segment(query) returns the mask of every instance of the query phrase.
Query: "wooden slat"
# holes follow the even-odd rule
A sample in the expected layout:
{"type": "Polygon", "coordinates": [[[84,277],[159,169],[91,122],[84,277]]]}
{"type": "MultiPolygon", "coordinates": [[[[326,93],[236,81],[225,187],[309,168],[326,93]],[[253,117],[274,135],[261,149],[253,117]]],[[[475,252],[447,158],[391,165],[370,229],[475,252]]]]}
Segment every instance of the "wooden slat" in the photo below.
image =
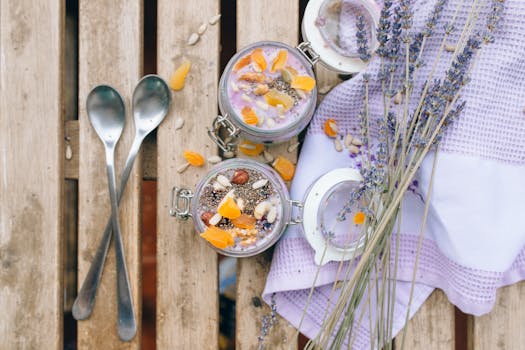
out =
{"type": "Polygon", "coordinates": [[[479,317],[470,317],[469,322],[469,332],[468,337],[469,349],[474,350],[486,350],[523,349],[525,345],[525,333],[523,329],[525,322],[525,283],[521,283],[503,288],[499,290],[495,307],[489,314],[479,317]]]}
{"type": "MultiPolygon", "coordinates": [[[[79,288],[87,272],[110,214],[109,195],[105,167],[105,157],[102,144],[90,124],[85,109],[86,98],[89,92],[95,85],[106,83],[116,88],[124,98],[128,114],[125,128],[117,149],[116,165],[118,181],[134,134],[134,130],[130,107],[130,101],[134,87],[142,74],[142,31],[143,1],[139,0],[84,0],[79,2],[79,130],[80,136],[79,171],[79,247],[78,252],[79,288]]],[[[126,257],[138,327],[137,335],[131,343],[123,343],[118,339],[117,329],[116,271],[113,244],[110,249],[101,283],[99,287],[94,310],[90,320],[78,322],[78,349],[136,349],[140,348],[141,334],[140,221],[140,208],[141,162],[138,158],[129,181],[128,186],[121,203],[120,218],[126,257]]]]}
{"type": "Polygon", "coordinates": [[[0,6],[0,274],[0,349],[62,349],[62,313],[63,309],[62,254],[63,131],[63,119],[61,81],[63,54],[64,1],[35,1],[1,0],[0,6]]]}
{"type": "MultiPolygon", "coordinates": [[[[455,350],[455,324],[454,320],[455,314],[453,305],[448,300],[445,294],[440,290],[435,290],[414,317],[408,323],[406,331],[406,337],[404,345],[404,349],[417,350],[455,350]]],[[[396,348],[401,346],[401,340],[403,331],[402,330],[396,339],[396,348]]]]}
{"type": "MultiPolygon", "coordinates": [[[[293,46],[297,44],[298,32],[299,25],[298,20],[299,5],[298,0],[272,0],[265,1],[249,0],[237,0],[237,48],[239,49],[254,42],[264,40],[271,40],[283,42],[293,46]]],[[[272,250],[255,257],[239,260],[237,275],[236,328],[236,349],[258,349],[258,337],[261,331],[262,318],[270,314],[270,308],[264,303],[253,302],[261,297],[271,262],[272,250]]],[[[266,347],[270,349],[291,349],[296,348],[295,329],[284,319],[278,316],[278,321],[271,330],[265,341],[266,347]]],[[[275,155],[281,154],[294,162],[297,155],[286,152],[287,144],[272,147],[271,153],[275,155]]]]}
{"type": "Polygon", "coordinates": [[[216,349],[218,345],[218,281],[217,256],[195,232],[191,221],[179,222],[168,214],[169,197],[172,186],[181,185],[194,188],[199,179],[205,175],[207,168],[191,168],[181,175],[175,170],[186,161],[181,154],[186,149],[195,150],[207,156],[217,151],[212,146],[205,129],[217,114],[217,95],[219,52],[219,25],[210,26],[195,46],[186,45],[189,35],[197,30],[200,25],[219,12],[219,0],[200,0],[184,1],[158,0],[158,55],[157,65],[159,74],[167,79],[185,58],[190,60],[192,65],[183,90],[173,93],[173,107],[158,131],[157,140],[158,165],[157,258],[157,349],[216,349]],[[176,131],[173,123],[177,117],[185,118],[184,128],[176,131]]]}

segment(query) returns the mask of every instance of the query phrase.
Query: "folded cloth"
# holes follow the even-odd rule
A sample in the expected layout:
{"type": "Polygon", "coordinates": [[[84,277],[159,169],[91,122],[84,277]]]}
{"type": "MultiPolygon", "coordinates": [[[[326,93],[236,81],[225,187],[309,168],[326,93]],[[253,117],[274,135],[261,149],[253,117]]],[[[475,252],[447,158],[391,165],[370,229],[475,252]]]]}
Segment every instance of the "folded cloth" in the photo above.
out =
{"type": "MultiPolygon", "coordinates": [[[[467,313],[481,315],[490,311],[494,305],[497,288],[525,279],[525,222],[522,218],[525,208],[525,20],[525,0],[507,0],[501,21],[495,33],[495,42],[483,47],[471,75],[472,79],[460,95],[467,104],[462,114],[448,129],[442,141],[438,157],[433,190],[419,261],[410,313],[414,314],[435,287],[442,289],[451,302],[467,313]]],[[[357,158],[352,158],[345,152],[336,153],[332,140],[323,134],[323,124],[327,118],[335,118],[342,133],[359,134],[359,122],[357,115],[363,108],[362,76],[358,75],[334,88],[319,107],[309,128],[301,153],[291,191],[292,199],[302,200],[309,185],[326,172],[339,167],[356,167],[357,158]]],[[[279,314],[298,327],[318,267],[314,263],[314,252],[304,238],[300,227],[294,226],[288,229],[276,248],[263,296],[268,301],[273,294],[279,314]]],[[[404,325],[424,206],[434,156],[433,152],[424,161],[414,183],[403,202],[393,332],[394,336],[404,325]]],[[[301,332],[312,338],[319,332],[326,309],[331,307],[327,301],[340,263],[331,262],[321,268],[312,299],[301,324],[301,332]]],[[[463,28],[471,2],[448,1],[433,36],[428,40],[422,57],[425,64],[417,74],[414,92],[418,93],[431,69],[443,36],[443,24],[450,22],[460,2],[456,28],[463,28]]],[[[376,78],[381,61],[376,56],[366,69],[370,76],[370,112],[372,116],[382,116],[381,87],[376,78]]],[[[414,0],[414,32],[421,31],[437,0],[414,0]]],[[[368,322],[363,322],[357,330],[356,349],[370,348],[368,322]]],[[[442,53],[435,77],[442,78],[453,54],[447,50],[442,53]]],[[[484,26],[491,7],[487,6],[480,13],[480,29],[484,26]]],[[[460,35],[459,29],[447,39],[447,45],[455,45],[460,35]]],[[[377,130],[371,127],[372,136],[377,136],[377,130]]]]}

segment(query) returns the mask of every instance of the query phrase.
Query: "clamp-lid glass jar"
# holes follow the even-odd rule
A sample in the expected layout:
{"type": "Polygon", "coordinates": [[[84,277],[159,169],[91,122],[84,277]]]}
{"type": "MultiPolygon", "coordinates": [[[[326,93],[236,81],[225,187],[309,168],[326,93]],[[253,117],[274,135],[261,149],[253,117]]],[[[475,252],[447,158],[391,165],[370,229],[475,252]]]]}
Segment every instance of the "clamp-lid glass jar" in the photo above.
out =
{"type": "Polygon", "coordinates": [[[356,239],[359,235],[348,236],[348,227],[344,227],[334,216],[334,205],[340,204],[342,196],[348,195],[349,188],[357,186],[362,178],[357,170],[348,168],[336,169],[318,179],[310,188],[302,202],[292,200],[284,182],[274,170],[266,165],[247,159],[231,159],[217,165],[207,173],[197,186],[194,192],[186,188],[174,187],[171,194],[170,214],[184,220],[192,218],[197,232],[216,250],[225,255],[236,257],[249,257],[263,252],[278,241],[288,225],[301,223],[306,238],[316,252],[316,262],[320,264],[328,261],[350,259],[355,251],[361,249],[362,237],[356,239]],[[346,239],[341,238],[344,231],[346,239]]]}
{"type": "Polygon", "coordinates": [[[346,32],[354,33],[358,29],[351,28],[351,21],[344,20],[346,36],[342,34],[339,22],[351,15],[361,14],[366,20],[366,31],[369,35],[370,51],[374,51],[377,44],[374,34],[379,18],[379,9],[373,0],[310,0],[305,11],[302,26],[303,37],[306,41],[294,47],[276,41],[264,41],[253,43],[240,50],[228,63],[220,79],[218,96],[221,115],[216,118],[208,132],[213,141],[225,152],[235,151],[236,140],[241,137],[257,143],[279,143],[287,140],[301,132],[309,123],[315,110],[317,99],[317,87],[313,67],[318,62],[339,73],[352,74],[360,71],[367,66],[359,57],[356,45],[348,44],[349,39],[355,41],[355,37],[346,32]],[[221,128],[227,130],[226,136],[220,133],[221,128]]]}

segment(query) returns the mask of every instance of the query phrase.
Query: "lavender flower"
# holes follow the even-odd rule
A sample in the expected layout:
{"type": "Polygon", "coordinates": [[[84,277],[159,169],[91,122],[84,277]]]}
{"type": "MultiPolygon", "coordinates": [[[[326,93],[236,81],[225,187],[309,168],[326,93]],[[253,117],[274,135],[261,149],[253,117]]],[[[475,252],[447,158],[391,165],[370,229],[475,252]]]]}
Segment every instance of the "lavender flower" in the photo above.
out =
{"type": "Polygon", "coordinates": [[[390,10],[392,6],[392,0],[385,0],[384,5],[381,11],[379,22],[377,30],[378,49],[376,51],[379,57],[386,57],[388,52],[387,45],[388,40],[390,35],[390,29],[391,25],[390,18],[390,10]]]}
{"type": "Polygon", "coordinates": [[[276,322],[277,308],[275,298],[275,293],[271,294],[270,307],[271,310],[269,315],[263,316],[262,321],[262,326],[260,335],[258,337],[259,346],[259,350],[264,349],[264,340],[275,323],[276,322]]]}
{"type": "Polygon", "coordinates": [[[423,34],[426,38],[432,35],[435,27],[441,16],[443,9],[447,2],[447,0],[438,0],[435,5],[431,13],[427,19],[425,26],[425,29],[423,30],[423,34]]]}
{"type": "Polygon", "coordinates": [[[371,57],[369,50],[368,41],[368,34],[366,30],[365,22],[364,17],[361,13],[357,17],[356,28],[357,26],[357,31],[356,35],[357,39],[358,51],[360,58],[363,62],[369,61],[371,57]]]}
{"type": "Polygon", "coordinates": [[[483,42],[486,44],[494,42],[494,38],[493,33],[497,27],[501,19],[501,15],[504,9],[504,0],[492,0],[491,7],[491,12],[487,19],[486,30],[483,34],[483,42]]]}
{"type": "Polygon", "coordinates": [[[419,57],[420,57],[420,53],[424,36],[424,33],[419,33],[414,36],[414,39],[410,45],[409,50],[409,83],[412,83],[414,71],[421,66],[422,62],[419,57]]]}

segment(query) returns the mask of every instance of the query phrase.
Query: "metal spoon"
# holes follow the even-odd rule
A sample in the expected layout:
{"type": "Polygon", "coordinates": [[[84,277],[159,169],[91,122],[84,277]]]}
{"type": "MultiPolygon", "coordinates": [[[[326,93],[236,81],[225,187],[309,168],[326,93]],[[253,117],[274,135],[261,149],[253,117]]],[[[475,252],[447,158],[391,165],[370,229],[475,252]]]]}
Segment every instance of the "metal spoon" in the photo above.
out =
{"type": "MultiPolygon", "coordinates": [[[[168,87],[164,80],[155,75],[147,75],[140,81],[135,89],[133,96],[133,110],[135,126],[135,137],[127,158],[121,178],[120,187],[118,194],[118,202],[121,199],[132,169],[135,160],[142,143],[146,136],[160,124],[167,114],[171,100],[171,95],[168,87]]],[[[75,319],[80,320],[88,318],[92,312],[97,288],[101,278],[104,263],[110,243],[111,235],[111,218],[107,224],[102,238],[91,266],[73,306],[73,315],[75,319]]]]}
{"type": "Polygon", "coordinates": [[[115,234],[115,242],[117,274],[118,318],[118,332],[121,339],[127,341],[132,339],[136,333],[136,325],[129,281],[128,277],[119,221],[118,202],[117,197],[115,171],[115,149],[118,141],[122,133],[125,123],[125,108],[121,97],[115,89],[105,85],[101,85],[94,88],[87,97],[87,112],[92,125],[105,147],[106,164],[112,216],[111,217],[112,229],[115,234]]]}

